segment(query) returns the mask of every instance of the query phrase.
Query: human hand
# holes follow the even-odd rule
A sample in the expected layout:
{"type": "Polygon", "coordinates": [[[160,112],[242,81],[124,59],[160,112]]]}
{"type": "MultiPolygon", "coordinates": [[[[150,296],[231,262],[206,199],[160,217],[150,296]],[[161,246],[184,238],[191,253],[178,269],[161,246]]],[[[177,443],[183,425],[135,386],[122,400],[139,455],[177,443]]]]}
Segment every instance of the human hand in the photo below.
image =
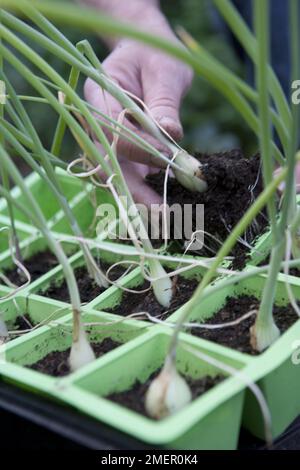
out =
{"type": "MultiPolygon", "coordinates": [[[[103,63],[103,67],[109,76],[124,89],[135,95],[145,103],[154,119],[178,142],[182,137],[183,133],[179,115],[181,102],[192,81],[192,70],[184,64],[161,52],[146,45],[127,39],[117,41],[113,50],[103,63]]],[[[117,152],[129,186],[134,195],[136,201],[142,203],[156,203],[161,202],[160,197],[144,183],[144,178],[150,167],[165,166],[162,162],[154,158],[147,152],[123,138],[120,138],[117,145],[117,152]]],[[[117,120],[123,108],[118,101],[106,92],[102,92],[96,83],[89,79],[85,83],[85,98],[96,108],[117,120]]],[[[151,28],[151,32],[156,33],[170,40],[178,42],[170,27],[160,11],[156,8],[151,7],[147,14],[143,11],[143,19],[151,28]]],[[[144,131],[136,124],[125,118],[123,122],[126,126],[166,155],[169,155],[169,150],[144,131]]],[[[137,26],[142,23],[136,18],[137,26]]],[[[111,139],[111,135],[107,132],[107,136],[111,139]]]]}

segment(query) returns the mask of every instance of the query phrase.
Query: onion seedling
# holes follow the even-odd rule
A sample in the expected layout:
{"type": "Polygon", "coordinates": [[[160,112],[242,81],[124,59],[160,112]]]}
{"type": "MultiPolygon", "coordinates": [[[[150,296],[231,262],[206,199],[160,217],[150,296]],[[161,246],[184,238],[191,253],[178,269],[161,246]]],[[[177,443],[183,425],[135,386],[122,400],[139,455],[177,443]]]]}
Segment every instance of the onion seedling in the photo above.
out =
{"type": "MultiPolygon", "coordinates": [[[[254,0],[254,13],[255,25],[258,43],[258,56],[256,68],[256,78],[259,97],[259,111],[261,123],[260,144],[264,182],[267,186],[273,177],[274,167],[270,144],[271,140],[271,131],[269,105],[270,105],[269,90],[269,82],[268,67],[270,50],[269,23],[269,0],[262,2],[254,0]]],[[[272,242],[273,246],[269,268],[268,277],[256,321],[254,325],[251,329],[251,344],[255,350],[262,351],[267,348],[280,336],[280,332],[274,321],[273,314],[273,307],[275,295],[275,285],[277,278],[280,263],[283,257],[283,246],[277,227],[275,198],[270,198],[267,205],[272,232],[272,242]]]]}
{"type": "Polygon", "coordinates": [[[81,303],[75,276],[68,260],[60,244],[52,234],[48,227],[44,216],[34,198],[24,182],[21,175],[5,150],[0,143],[0,155],[1,163],[5,168],[7,172],[22,192],[26,200],[26,206],[17,202],[5,188],[0,185],[0,194],[4,196],[11,204],[15,204],[32,222],[41,232],[47,241],[49,247],[55,254],[62,267],[70,295],[73,317],[73,339],[69,361],[71,370],[74,371],[95,359],[95,356],[89,343],[84,329],[81,322],[80,315],[81,303]]]}
{"type": "MultiPolygon", "coordinates": [[[[25,156],[26,163],[44,179],[47,177],[49,187],[53,192],[57,200],[65,214],[67,220],[75,236],[77,236],[79,240],[83,239],[83,234],[76,219],[75,219],[61,188],[60,183],[56,175],[53,167],[34,127],[25,109],[7,78],[2,72],[0,76],[7,85],[9,96],[15,105],[17,114],[26,128],[28,133],[32,140],[33,146],[33,150],[39,158],[40,163],[44,171],[36,165],[33,158],[27,153],[26,158],[25,156]]],[[[91,253],[84,243],[79,241],[86,263],[89,274],[97,284],[103,287],[108,287],[108,283],[104,275],[96,264],[91,253]]],[[[16,145],[14,140],[14,146],[17,151],[16,145]]],[[[24,151],[20,154],[24,156],[24,151]]]]}
{"type": "MultiPolygon", "coordinates": [[[[98,138],[104,145],[111,159],[113,170],[118,176],[118,186],[120,194],[126,196],[129,200],[129,204],[134,208],[134,203],[123,176],[115,155],[111,149],[101,129],[90,112],[87,107],[72,89],[51,67],[18,39],[14,37],[14,42],[20,49],[24,53],[31,59],[39,64],[41,68],[57,81],[61,86],[66,95],[71,95],[72,99],[79,108],[89,122],[98,138]]],[[[59,112],[74,131],[74,133],[80,136],[80,141],[84,143],[85,149],[102,167],[108,176],[112,176],[112,170],[100,154],[95,146],[71,115],[67,111],[47,89],[43,83],[23,64],[11,53],[5,47],[0,46],[4,56],[49,102],[59,112]]],[[[165,306],[169,306],[169,300],[166,300],[166,293],[171,291],[172,285],[163,268],[159,266],[159,262],[155,261],[153,265],[155,269],[153,276],[155,278],[158,271],[161,277],[165,276],[164,284],[169,286],[164,291],[163,296],[161,290],[157,289],[158,283],[154,283],[154,289],[155,295],[158,291],[158,301],[165,306]]],[[[145,237],[143,241],[144,247],[149,253],[153,250],[149,239],[145,237]]],[[[13,34],[8,33],[9,40],[12,41],[13,34]]]]}
{"type": "MultiPolygon", "coordinates": [[[[170,162],[172,167],[177,168],[176,176],[179,177],[182,184],[192,191],[204,191],[208,188],[201,170],[201,163],[193,157],[169,140],[156,124],[151,117],[147,115],[125,91],[105,74],[95,54],[91,53],[91,49],[87,50],[87,41],[82,41],[83,47],[93,62],[94,70],[92,71],[89,62],[84,62],[82,56],[78,62],[78,54],[74,55],[74,47],[64,38],[62,34],[58,31],[28,2],[22,0],[19,5],[24,13],[51,37],[58,42],[56,44],[52,44],[59,56],[86,75],[95,81],[98,85],[109,93],[121,103],[124,108],[128,110],[145,130],[167,147],[173,156],[176,154],[175,162],[170,162]],[[70,53],[72,50],[73,56],[70,53]]],[[[37,32],[32,30],[30,27],[22,26],[20,21],[12,18],[12,16],[5,12],[3,16],[8,23],[28,34],[31,29],[31,36],[39,37],[42,45],[49,48],[51,45],[50,41],[37,32]]],[[[169,159],[160,154],[159,158],[165,160],[167,165],[170,163],[169,159]]]]}
{"type": "Polygon", "coordinates": [[[177,371],[173,360],[168,356],[161,371],[157,377],[153,380],[147,391],[145,401],[145,408],[150,417],[157,419],[161,419],[177,412],[188,404],[192,399],[191,391],[186,381],[177,371]]]}
{"type": "MultiPolygon", "coordinates": [[[[12,244],[15,248],[16,253],[16,257],[21,263],[22,259],[21,252],[20,250],[18,237],[15,225],[14,214],[13,206],[8,202],[7,204],[8,214],[10,219],[11,225],[12,244]]],[[[5,189],[9,191],[10,185],[8,174],[2,165],[0,169],[0,174],[2,179],[2,183],[5,189]]],[[[5,106],[4,107],[5,95],[0,101],[0,118],[2,119],[4,118],[5,106]]],[[[3,70],[3,59],[0,54],[0,74],[3,70]]],[[[4,136],[0,133],[0,144],[5,145],[5,141],[4,136]]],[[[4,86],[4,94],[6,91],[5,82],[3,82],[4,86]]],[[[0,11],[0,25],[1,23],[1,9],[0,11]]],[[[0,42],[1,44],[1,37],[0,42]]]]}
{"type": "MultiPolygon", "coordinates": [[[[135,208],[134,203],[123,176],[117,159],[108,142],[103,132],[85,104],[68,84],[44,61],[19,39],[7,30],[1,27],[2,34],[6,36],[9,41],[53,79],[54,82],[58,82],[63,91],[80,110],[91,127],[99,141],[103,144],[110,158],[112,169],[98,151],[96,147],[67,110],[64,107],[47,89],[41,81],[5,47],[0,46],[4,57],[39,91],[58,112],[63,117],[74,133],[80,137],[80,141],[84,146],[84,150],[94,159],[98,162],[109,177],[113,175],[112,170],[117,176],[117,186],[119,194],[127,197],[130,207],[135,208]]],[[[165,306],[169,306],[170,298],[167,294],[172,290],[171,282],[162,267],[159,266],[159,261],[154,261],[150,269],[156,271],[152,273],[154,280],[154,292],[157,296],[160,303],[165,306]],[[160,285],[155,280],[158,272],[160,276],[160,285]],[[164,289],[158,289],[163,281],[167,288],[164,289]]],[[[145,251],[150,252],[154,252],[145,230],[142,241],[145,251]]],[[[142,220],[140,225],[142,226],[142,220]]]]}
{"type": "MultiPolygon", "coordinates": [[[[269,200],[269,211],[273,240],[273,244],[268,275],[260,307],[255,324],[251,330],[251,344],[258,351],[262,351],[270,346],[279,336],[280,332],[275,324],[272,313],[275,295],[276,282],[281,262],[284,256],[286,244],[285,235],[287,227],[295,217],[297,211],[295,175],[296,163],[296,153],[298,141],[299,123],[299,115],[298,106],[292,104],[292,118],[289,128],[290,135],[289,144],[289,150],[287,156],[287,175],[285,183],[285,190],[280,220],[278,224],[275,217],[275,201],[269,200]]],[[[269,99],[269,78],[267,66],[269,39],[269,26],[268,22],[269,10],[269,1],[261,2],[255,0],[254,6],[255,20],[258,38],[258,61],[257,68],[258,86],[260,95],[261,133],[261,145],[266,184],[272,180],[273,174],[271,164],[270,143],[271,135],[268,103],[269,99]]],[[[292,77],[297,78],[300,71],[298,54],[299,38],[298,27],[299,9],[297,0],[289,0],[291,39],[291,51],[292,77]]],[[[298,240],[293,245],[296,249],[298,240]]]]}
{"type": "MultiPolygon", "coordinates": [[[[178,343],[179,335],[183,325],[188,318],[195,307],[200,305],[201,300],[215,292],[222,287],[223,283],[219,282],[214,286],[208,286],[215,275],[220,264],[233,248],[237,240],[264,207],[268,199],[274,195],[278,187],[287,175],[286,167],[275,179],[273,179],[263,192],[249,208],[223,244],[216,256],[210,267],[204,275],[198,287],[190,300],[182,307],[182,311],[180,317],[175,325],[174,331],[169,348],[165,363],[167,370],[171,368],[176,369],[176,352],[178,343]]],[[[151,404],[153,408],[161,407],[161,397],[165,397],[162,389],[159,394],[156,388],[155,396],[158,397],[156,405],[151,404]]],[[[237,282],[239,276],[234,276],[233,279],[225,280],[224,283],[237,282]]],[[[179,401],[183,403],[187,395],[185,391],[179,401]]],[[[176,409],[176,403],[171,407],[168,402],[168,409],[176,409]]],[[[173,376],[176,381],[175,374],[170,374],[170,381],[173,376]]],[[[158,382],[162,388],[164,382],[158,382]]],[[[165,403],[164,410],[166,410],[167,406],[165,403]]],[[[150,396],[154,400],[153,395],[150,396]]]]}
{"type": "MultiPolygon", "coordinates": [[[[268,277],[264,291],[261,307],[253,332],[253,343],[257,349],[262,350],[273,342],[278,335],[278,331],[273,319],[272,312],[276,280],[285,249],[284,236],[286,226],[294,220],[294,189],[285,193],[284,205],[278,222],[275,201],[275,193],[279,183],[286,177],[286,183],[291,182],[296,161],[294,144],[287,156],[287,165],[277,177],[273,179],[273,155],[281,162],[285,159],[271,138],[270,125],[272,117],[286,155],[295,121],[283,92],[275,75],[268,65],[268,31],[267,24],[268,2],[255,1],[255,22],[258,35],[257,40],[235,12],[234,7],[226,0],[214,0],[256,66],[257,74],[258,93],[252,91],[236,80],[229,83],[219,77],[220,68],[206,57],[203,75],[227,97],[260,138],[265,189],[248,210],[224,243],[202,280],[192,299],[183,307],[181,317],[176,326],[165,365],[161,373],[147,394],[147,408],[152,415],[169,414],[189,401],[189,391],[176,374],[175,358],[178,336],[183,323],[195,306],[206,293],[206,287],[213,278],[220,264],[229,253],[238,239],[262,209],[267,205],[274,243],[268,277]],[[180,383],[181,396],[169,394],[173,383],[180,383]],[[258,118],[246,99],[259,104],[258,118]],[[269,92],[276,107],[275,113],[271,110],[269,92]]],[[[202,178],[201,167],[185,168],[187,154],[181,154],[176,146],[169,141],[149,116],[140,109],[120,87],[104,74],[99,64],[94,62],[95,57],[86,51],[87,59],[75,48],[48,22],[25,0],[11,0],[12,6],[28,14],[46,33],[52,40],[40,34],[18,20],[4,19],[13,27],[39,42],[46,48],[93,80],[101,87],[118,99],[122,105],[132,113],[142,127],[168,147],[175,162],[170,162],[164,155],[155,155],[170,166],[188,179],[183,184],[189,184],[195,190],[205,190],[205,185],[197,187],[202,178]]],[[[34,86],[37,90],[65,120],[68,126],[79,134],[83,149],[91,160],[101,165],[108,178],[113,177],[116,200],[129,194],[130,207],[134,204],[117,161],[116,157],[98,123],[91,115],[90,110],[42,60],[31,53],[28,48],[5,28],[0,28],[4,39],[15,47],[44,72],[54,84],[58,86],[82,115],[97,138],[103,146],[111,164],[111,168],[104,167],[106,163],[95,149],[92,142],[87,138],[64,107],[57,107],[56,99],[41,86],[42,82],[29,74],[25,66],[19,64],[5,48],[1,48],[6,57],[34,86]]],[[[140,39],[165,51],[193,66],[197,72],[202,73],[201,54],[193,54],[163,40],[105,18],[93,12],[87,12],[82,18],[82,10],[67,5],[57,8],[57,2],[46,2],[33,2],[42,11],[52,17],[103,32],[125,35],[136,39],[140,39]]],[[[153,250],[148,238],[143,247],[144,253],[152,254],[153,250]]],[[[120,205],[124,219],[128,218],[125,207],[120,205]]],[[[295,0],[291,0],[291,10],[295,14],[295,0]]],[[[159,278],[165,274],[157,271],[153,277],[159,278]]],[[[292,33],[295,39],[295,26],[292,33]]],[[[8,3],[0,0],[0,4],[8,3]]],[[[140,248],[141,257],[143,252],[140,248]]]]}

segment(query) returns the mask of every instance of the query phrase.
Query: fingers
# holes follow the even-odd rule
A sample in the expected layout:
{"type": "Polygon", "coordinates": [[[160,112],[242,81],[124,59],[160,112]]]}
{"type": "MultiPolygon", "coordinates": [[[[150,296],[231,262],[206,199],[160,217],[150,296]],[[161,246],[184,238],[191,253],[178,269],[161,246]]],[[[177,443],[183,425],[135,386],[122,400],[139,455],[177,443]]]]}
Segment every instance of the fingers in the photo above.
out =
{"type": "MultiPolygon", "coordinates": [[[[143,204],[149,209],[152,204],[162,204],[163,198],[151,188],[145,181],[146,176],[150,173],[152,174],[157,171],[148,167],[144,165],[129,161],[126,157],[120,157],[119,160],[122,170],[124,176],[129,189],[135,202],[139,204],[143,204]]],[[[98,174],[103,182],[106,183],[107,177],[102,170],[98,174]]],[[[103,148],[100,144],[96,143],[99,150],[103,155],[103,151],[104,152],[103,148]]]]}
{"type": "Polygon", "coordinates": [[[166,132],[176,141],[182,140],[183,135],[183,131],[179,115],[179,111],[180,101],[177,93],[171,97],[169,89],[161,84],[157,84],[156,86],[151,87],[145,95],[145,101],[153,117],[166,132]]]}
{"type": "MultiPolygon", "coordinates": [[[[296,166],[295,173],[296,191],[299,195],[300,191],[300,162],[298,162],[296,166]]],[[[279,185],[278,189],[282,194],[285,190],[285,188],[286,186],[284,181],[279,185]]],[[[281,168],[277,168],[274,173],[275,178],[276,177],[280,174],[282,170],[281,168]]]]}
{"type": "Polygon", "coordinates": [[[179,114],[182,98],[192,82],[192,73],[190,69],[176,61],[168,58],[162,54],[159,54],[154,57],[154,64],[150,64],[143,73],[142,79],[144,86],[144,100],[155,120],[170,134],[173,139],[177,141],[181,140],[183,136],[183,132],[179,114]]]}
{"type": "MultiPolygon", "coordinates": [[[[109,94],[103,91],[95,82],[90,79],[88,79],[85,84],[85,96],[88,102],[105,114],[118,121],[118,119],[122,111],[122,107],[118,101],[109,94]]],[[[165,168],[166,164],[160,159],[154,156],[147,151],[142,149],[133,142],[129,141],[125,137],[120,137],[117,146],[117,153],[125,157],[131,161],[160,168],[165,168]]],[[[138,128],[125,117],[122,123],[124,125],[152,146],[161,153],[168,157],[170,156],[170,151],[163,145],[147,133],[138,128]]],[[[103,127],[104,132],[110,141],[112,141],[112,133],[103,127]]]]}
{"type": "Polygon", "coordinates": [[[163,198],[151,188],[147,184],[145,181],[145,178],[148,173],[148,168],[144,165],[132,162],[124,158],[121,163],[122,170],[124,174],[127,184],[135,202],[139,204],[143,204],[149,208],[153,204],[162,204],[163,198]]]}
{"type": "MultiPolygon", "coordinates": [[[[103,66],[110,77],[123,88],[129,91],[144,101],[150,110],[152,116],[159,124],[174,140],[179,141],[183,135],[179,114],[181,101],[192,80],[192,72],[188,67],[165,55],[152,51],[148,48],[142,48],[131,44],[115,50],[104,62],[103,66]]],[[[109,94],[105,92],[92,80],[88,79],[85,85],[85,97],[92,105],[103,113],[117,121],[123,108],[118,101],[109,94]]],[[[118,140],[117,149],[118,153],[131,161],[165,169],[167,163],[138,146],[133,142],[121,136],[118,140]]],[[[125,117],[122,124],[132,131],[167,157],[171,156],[171,151],[131,121],[129,117],[125,117]]],[[[110,141],[112,140],[112,134],[103,128],[110,141]]]]}

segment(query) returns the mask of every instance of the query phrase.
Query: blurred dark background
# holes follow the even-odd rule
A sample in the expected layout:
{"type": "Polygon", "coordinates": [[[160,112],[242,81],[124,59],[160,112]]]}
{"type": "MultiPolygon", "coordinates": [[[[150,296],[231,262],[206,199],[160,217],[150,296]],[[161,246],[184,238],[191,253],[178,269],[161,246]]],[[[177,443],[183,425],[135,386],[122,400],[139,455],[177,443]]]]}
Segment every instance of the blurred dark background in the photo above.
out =
{"type": "MultiPolygon", "coordinates": [[[[193,85],[182,106],[182,118],[185,134],[183,145],[190,151],[213,152],[238,147],[242,147],[246,154],[250,155],[256,149],[256,140],[250,130],[230,104],[203,79],[196,76],[193,85]]],[[[232,43],[214,9],[210,0],[162,0],[161,5],[167,17],[173,26],[182,26],[187,31],[216,57],[229,67],[243,76],[244,70],[232,43]]],[[[49,106],[33,103],[26,103],[27,108],[44,143],[50,147],[57,118],[49,106]]],[[[99,38],[74,29],[63,28],[64,34],[74,43],[84,38],[88,39],[101,60],[103,60],[108,52],[99,38]]],[[[59,72],[64,78],[68,77],[69,67],[52,55],[38,46],[34,45],[39,54],[59,72]]],[[[6,72],[20,95],[34,95],[35,93],[25,82],[23,78],[7,67],[6,72]]],[[[78,151],[72,138],[67,136],[64,147],[64,157],[72,160],[78,151]]],[[[78,90],[82,93],[83,80],[81,80],[78,90]]]]}

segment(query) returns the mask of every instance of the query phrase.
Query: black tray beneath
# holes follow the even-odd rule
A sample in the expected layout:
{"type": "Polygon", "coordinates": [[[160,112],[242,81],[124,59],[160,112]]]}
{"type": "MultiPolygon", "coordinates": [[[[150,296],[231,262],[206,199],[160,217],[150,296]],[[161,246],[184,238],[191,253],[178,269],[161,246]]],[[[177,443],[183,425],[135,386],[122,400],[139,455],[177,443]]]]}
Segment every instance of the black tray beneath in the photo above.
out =
{"type": "MultiPolygon", "coordinates": [[[[0,382],[0,447],[4,449],[49,450],[82,450],[86,449],[99,450],[146,450],[152,449],[141,442],[96,421],[72,409],[42,398],[31,393],[26,392],[6,383],[0,382]]],[[[300,450],[300,416],[275,443],[273,448],[277,450],[300,450]]],[[[239,450],[261,450],[265,449],[264,443],[255,438],[243,430],[240,437],[239,450]]]]}

